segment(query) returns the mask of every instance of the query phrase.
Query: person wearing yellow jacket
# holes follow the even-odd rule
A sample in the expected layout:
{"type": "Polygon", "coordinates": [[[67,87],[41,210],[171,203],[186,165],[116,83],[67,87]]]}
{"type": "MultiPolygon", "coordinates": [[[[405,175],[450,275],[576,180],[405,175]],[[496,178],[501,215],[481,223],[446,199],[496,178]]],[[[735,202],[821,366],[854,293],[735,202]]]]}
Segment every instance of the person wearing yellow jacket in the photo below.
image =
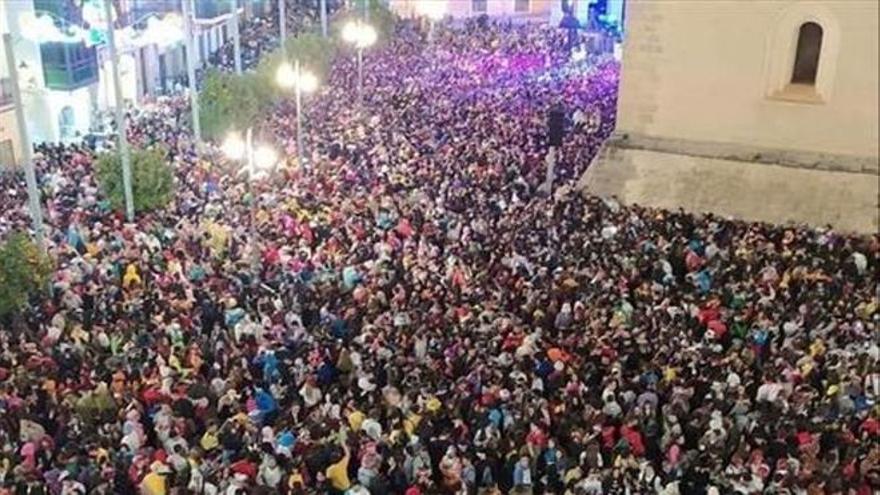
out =
{"type": "Polygon", "coordinates": [[[150,472],[145,476],[141,482],[140,488],[143,495],[167,495],[167,483],[166,478],[170,472],[170,468],[161,462],[157,461],[152,464],[150,472]]]}
{"type": "Polygon", "coordinates": [[[140,285],[142,281],[138,271],[137,267],[133,262],[127,266],[126,271],[123,278],[123,287],[127,288],[133,284],[140,285]]]}
{"type": "Polygon", "coordinates": [[[343,456],[336,462],[327,467],[325,475],[330,482],[334,489],[344,492],[351,487],[351,482],[348,476],[348,467],[350,455],[347,446],[343,443],[343,456]]]}

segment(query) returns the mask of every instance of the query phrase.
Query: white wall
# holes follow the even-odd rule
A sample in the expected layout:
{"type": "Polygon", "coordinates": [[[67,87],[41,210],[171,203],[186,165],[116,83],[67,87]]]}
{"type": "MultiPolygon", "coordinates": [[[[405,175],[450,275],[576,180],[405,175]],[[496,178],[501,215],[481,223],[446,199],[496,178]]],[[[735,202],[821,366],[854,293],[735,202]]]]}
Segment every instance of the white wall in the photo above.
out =
{"type": "Polygon", "coordinates": [[[618,131],[656,137],[744,144],[750,146],[874,157],[878,154],[878,0],[754,0],[749,2],[726,0],[630,0],[626,7],[626,34],[619,106],[618,131]],[[782,101],[772,97],[789,79],[798,25],[808,21],[819,22],[825,30],[817,84],[820,103],[782,101]]]}

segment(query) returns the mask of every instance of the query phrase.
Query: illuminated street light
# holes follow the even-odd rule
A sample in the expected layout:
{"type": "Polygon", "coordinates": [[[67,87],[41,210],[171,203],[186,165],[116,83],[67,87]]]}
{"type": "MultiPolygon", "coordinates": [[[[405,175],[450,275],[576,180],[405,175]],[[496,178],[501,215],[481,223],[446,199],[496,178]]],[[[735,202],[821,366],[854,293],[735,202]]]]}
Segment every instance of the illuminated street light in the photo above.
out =
{"type": "Polygon", "coordinates": [[[275,150],[265,145],[263,145],[254,150],[253,155],[253,165],[257,171],[269,169],[273,167],[278,162],[278,156],[275,150]]]}
{"type": "Polygon", "coordinates": [[[377,41],[377,32],[373,27],[360,21],[351,21],[343,27],[342,36],[344,41],[352,44],[357,50],[358,76],[358,107],[362,106],[363,98],[363,50],[372,45],[377,41]]]}
{"type": "Polygon", "coordinates": [[[376,30],[370,25],[357,20],[350,22],[343,27],[342,36],[344,41],[353,44],[356,48],[361,49],[367,48],[376,42],[378,36],[376,30]]]}
{"type": "Polygon", "coordinates": [[[238,133],[231,133],[224,141],[221,147],[221,150],[228,159],[235,160],[244,160],[247,149],[247,144],[238,133]]]}
{"type": "Polygon", "coordinates": [[[236,161],[243,161],[250,180],[254,179],[259,171],[271,168],[278,162],[278,154],[270,147],[265,145],[261,145],[255,148],[252,138],[252,128],[247,128],[244,140],[238,132],[233,132],[228,135],[221,146],[221,151],[228,159],[236,161]]]}
{"type": "Polygon", "coordinates": [[[304,151],[302,115],[302,94],[312,92],[316,90],[318,85],[318,79],[313,73],[302,69],[298,59],[293,67],[286,62],[281,64],[276,74],[276,81],[279,86],[284,89],[295,89],[296,117],[297,121],[296,132],[298,161],[300,165],[304,165],[304,151]]]}
{"type": "MultiPolygon", "coordinates": [[[[226,157],[235,161],[243,161],[245,166],[244,171],[248,175],[247,185],[248,194],[252,193],[252,182],[257,178],[262,176],[278,162],[278,154],[270,147],[266,145],[260,145],[255,150],[252,137],[252,128],[247,128],[244,140],[239,133],[234,132],[229,134],[221,146],[221,150],[226,157]]],[[[250,208],[250,227],[249,244],[252,257],[251,261],[252,269],[257,270],[260,258],[256,244],[257,234],[255,227],[254,208],[250,208]]]]}
{"type": "Polygon", "coordinates": [[[283,89],[291,89],[295,87],[297,83],[297,75],[293,68],[290,64],[285,62],[280,65],[276,75],[276,83],[283,89]]]}
{"type": "Polygon", "coordinates": [[[305,93],[309,93],[314,92],[317,88],[319,83],[317,77],[313,74],[309,72],[301,72],[298,82],[298,86],[300,90],[305,93]]]}

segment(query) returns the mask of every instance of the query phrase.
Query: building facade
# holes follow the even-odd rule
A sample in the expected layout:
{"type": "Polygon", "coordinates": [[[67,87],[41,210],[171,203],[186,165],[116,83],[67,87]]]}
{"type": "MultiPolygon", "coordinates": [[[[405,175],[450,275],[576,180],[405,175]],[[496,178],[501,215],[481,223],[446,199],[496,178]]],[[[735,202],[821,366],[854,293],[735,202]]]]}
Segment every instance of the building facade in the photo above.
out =
{"type": "MultiPolygon", "coordinates": [[[[637,202],[649,187],[639,181],[681,180],[673,170],[680,164],[682,174],[701,175],[703,187],[716,182],[711,175],[752,165],[732,180],[741,182],[753,175],[756,182],[749,190],[762,191],[758,197],[731,197],[731,183],[723,181],[695,208],[712,210],[714,205],[725,205],[720,212],[772,221],[801,221],[816,224],[832,223],[854,231],[877,229],[878,124],[878,2],[871,0],[795,0],[713,1],[628,1],[616,134],[584,179],[588,189],[626,197],[628,187],[637,202]],[[847,191],[837,190],[850,181],[815,171],[866,175],[847,191]],[[783,178],[795,168],[812,172],[795,181],[783,178]],[[799,188],[799,183],[816,182],[815,188],[799,188]],[[758,164],[787,166],[756,168],[758,164]],[[768,180],[777,184],[768,190],[768,180]],[[667,167],[657,171],[659,162],[667,167]]],[[[666,199],[669,207],[697,200],[683,190],[680,198],[666,199]]]]}
{"type": "MultiPolygon", "coordinates": [[[[29,136],[34,143],[76,141],[95,129],[101,113],[115,107],[115,101],[109,51],[105,39],[106,22],[102,0],[17,0],[13,2],[0,2],[0,33],[11,33],[29,136]],[[71,34],[81,29],[87,33],[83,42],[71,34]]],[[[181,0],[112,0],[122,94],[125,102],[139,104],[171,90],[185,77],[187,58],[181,13],[181,0]]],[[[198,68],[232,36],[232,3],[212,0],[191,0],[194,14],[195,61],[198,68]]],[[[15,121],[5,59],[0,68],[0,167],[18,164],[22,145],[15,121]]],[[[269,4],[263,0],[240,6],[242,21],[249,14],[262,15],[269,4]]]]}

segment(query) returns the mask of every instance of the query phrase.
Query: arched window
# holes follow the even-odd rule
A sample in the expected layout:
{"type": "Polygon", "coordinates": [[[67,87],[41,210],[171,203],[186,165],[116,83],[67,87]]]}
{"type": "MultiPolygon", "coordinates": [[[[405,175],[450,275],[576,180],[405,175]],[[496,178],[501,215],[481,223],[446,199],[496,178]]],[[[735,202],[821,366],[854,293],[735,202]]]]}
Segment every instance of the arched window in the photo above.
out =
{"type": "Polygon", "coordinates": [[[822,44],[823,34],[823,30],[821,26],[814,22],[806,22],[799,27],[798,36],[794,65],[791,80],[791,84],[798,84],[815,85],[822,44]]]}

